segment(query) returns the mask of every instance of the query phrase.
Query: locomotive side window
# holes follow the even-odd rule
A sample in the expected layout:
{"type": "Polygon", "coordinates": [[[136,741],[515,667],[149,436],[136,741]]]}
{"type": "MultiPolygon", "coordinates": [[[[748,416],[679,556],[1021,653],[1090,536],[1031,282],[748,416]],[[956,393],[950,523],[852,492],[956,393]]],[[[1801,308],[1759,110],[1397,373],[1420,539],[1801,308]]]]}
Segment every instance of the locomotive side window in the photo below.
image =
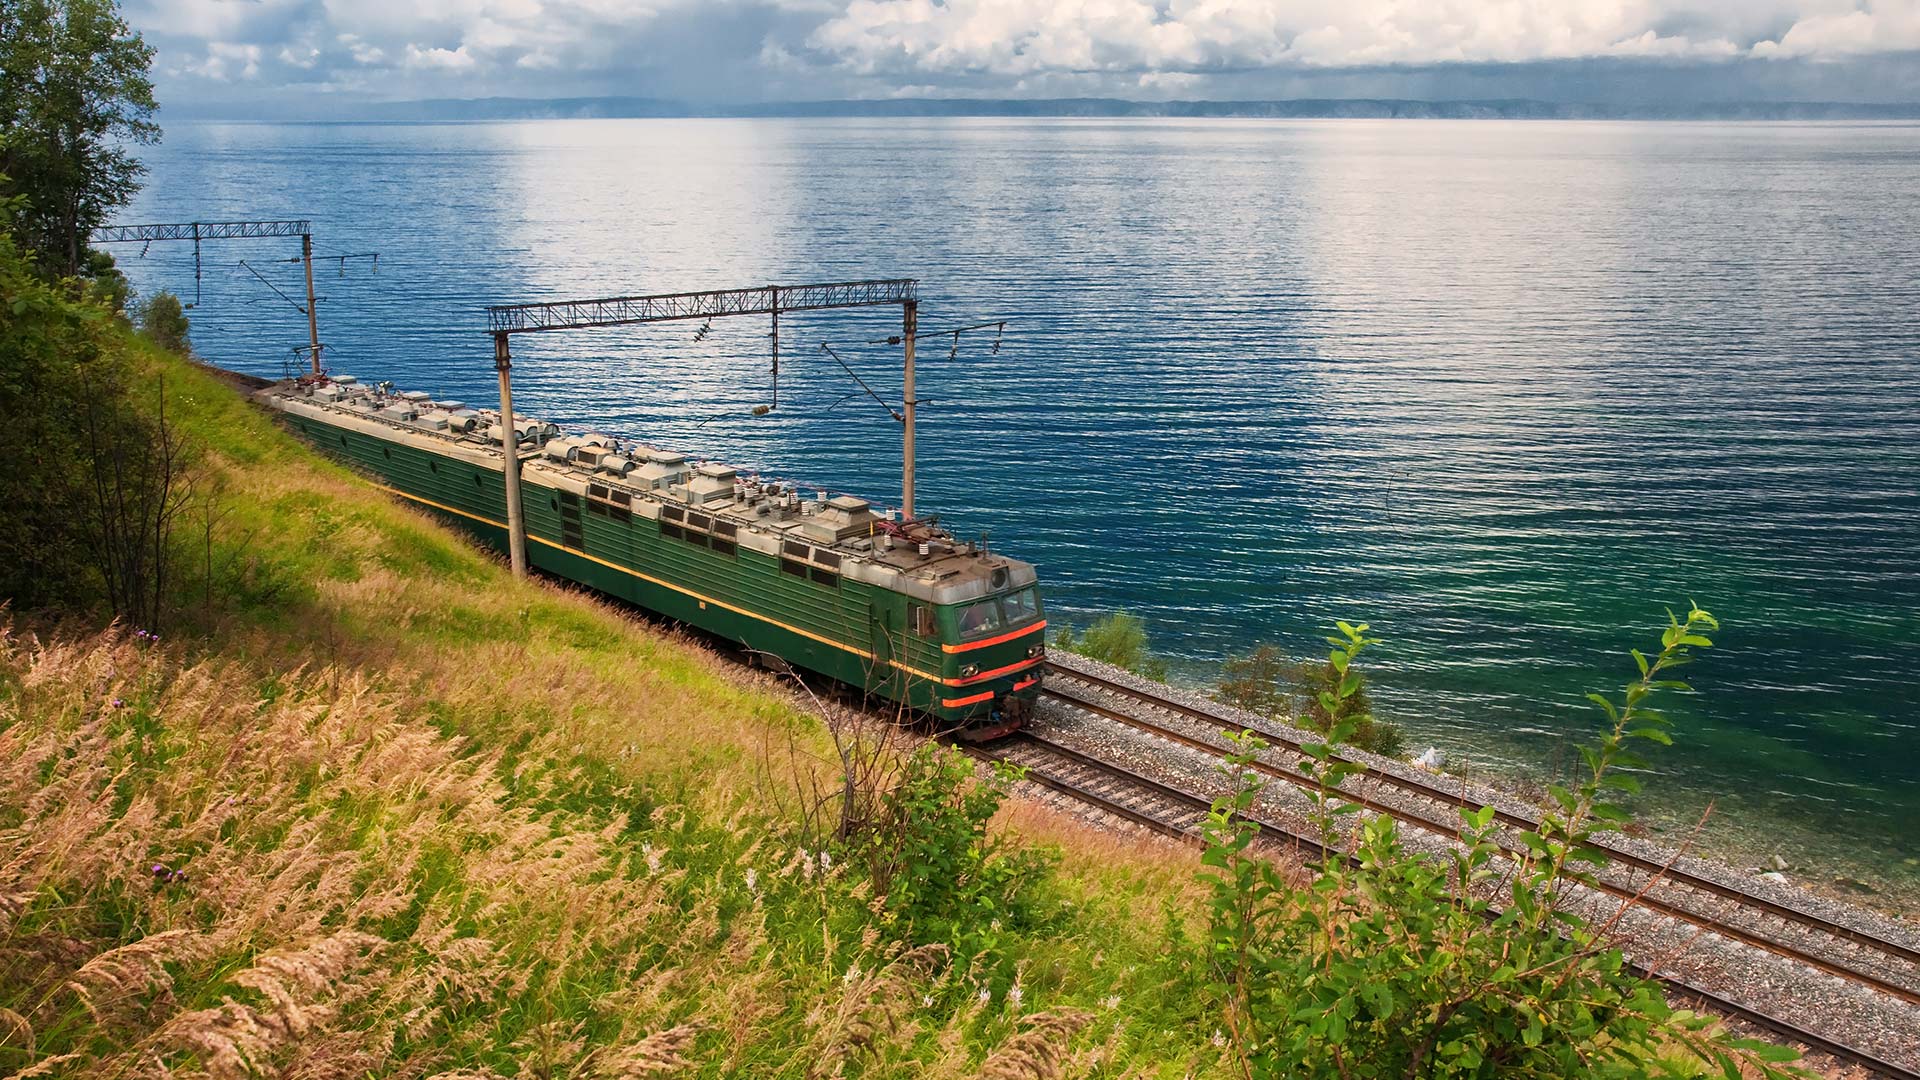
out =
{"type": "Polygon", "coordinates": [[[923,638],[936,638],[939,634],[932,609],[920,604],[909,605],[909,625],[914,634],[923,638]]]}
{"type": "Polygon", "coordinates": [[[960,633],[963,638],[970,638],[982,636],[1000,629],[1003,625],[998,601],[992,597],[971,604],[962,609],[959,618],[960,633]]]}

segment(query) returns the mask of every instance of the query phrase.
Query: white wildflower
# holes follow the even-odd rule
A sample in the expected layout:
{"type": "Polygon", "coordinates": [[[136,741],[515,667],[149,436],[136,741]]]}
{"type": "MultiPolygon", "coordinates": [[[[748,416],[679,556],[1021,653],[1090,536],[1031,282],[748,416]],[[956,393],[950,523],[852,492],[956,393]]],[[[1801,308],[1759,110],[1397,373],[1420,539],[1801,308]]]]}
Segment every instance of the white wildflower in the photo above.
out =
{"type": "Polygon", "coordinates": [[[650,843],[643,843],[642,850],[650,875],[656,875],[660,872],[664,853],[661,849],[657,849],[650,843]]]}
{"type": "Polygon", "coordinates": [[[823,849],[819,854],[819,863],[821,871],[823,874],[831,870],[832,864],[832,859],[830,853],[823,849]]]}
{"type": "Polygon", "coordinates": [[[862,976],[861,969],[856,959],[849,967],[843,977],[843,982],[847,984],[851,984],[862,976]]]}
{"type": "Polygon", "coordinates": [[[1016,1010],[1020,1007],[1024,995],[1021,985],[1015,982],[1009,989],[1006,995],[1006,1001],[1009,1007],[1016,1010]]]}
{"type": "Polygon", "coordinates": [[[991,993],[988,987],[982,986],[977,993],[977,1002],[981,1005],[986,1005],[991,1000],[991,993]]]}
{"type": "Polygon", "coordinates": [[[1222,1031],[1217,1028],[1210,1039],[1213,1045],[1218,1048],[1224,1048],[1226,1045],[1226,1040],[1222,1031]]]}
{"type": "Polygon", "coordinates": [[[1104,998],[1102,1004],[1105,1009],[1110,1010],[1116,1009],[1119,1005],[1121,1001],[1120,995],[1114,994],[1104,998]]]}
{"type": "Polygon", "coordinates": [[[928,1008],[932,1007],[934,1000],[933,994],[923,994],[921,1002],[923,1008],[928,1008]]]}

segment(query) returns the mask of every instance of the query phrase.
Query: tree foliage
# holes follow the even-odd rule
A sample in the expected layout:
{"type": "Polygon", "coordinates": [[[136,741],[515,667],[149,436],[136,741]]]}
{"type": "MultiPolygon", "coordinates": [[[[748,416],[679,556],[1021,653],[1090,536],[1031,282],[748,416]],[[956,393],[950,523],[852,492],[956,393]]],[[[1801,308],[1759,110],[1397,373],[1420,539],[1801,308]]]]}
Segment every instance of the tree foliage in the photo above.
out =
{"type": "Polygon", "coordinates": [[[9,0],[0,6],[0,141],[0,172],[12,179],[0,183],[0,195],[25,198],[15,212],[15,227],[25,248],[38,256],[37,264],[44,272],[70,275],[111,270],[111,259],[96,265],[86,247],[87,235],[135,193],[145,169],[127,147],[158,141],[159,129],[152,119],[156,108],[149,71],[153,50],[124,21],[112,0],[9,0]]]}
{"type": "Polygon", "coordinates": [[[23,199],[0,199],[0,357],[0,458],[9,462],[0,479],[0,600],[20,609],[73,614],[103,610],[149,630],[158,626],[166,600],[168,569],[175,553],[173,527],[190,493],[191,450],[158,406],[162,389],[143,372],[119,315],[71,279],[49,280],[10,229],[23,199]]]}

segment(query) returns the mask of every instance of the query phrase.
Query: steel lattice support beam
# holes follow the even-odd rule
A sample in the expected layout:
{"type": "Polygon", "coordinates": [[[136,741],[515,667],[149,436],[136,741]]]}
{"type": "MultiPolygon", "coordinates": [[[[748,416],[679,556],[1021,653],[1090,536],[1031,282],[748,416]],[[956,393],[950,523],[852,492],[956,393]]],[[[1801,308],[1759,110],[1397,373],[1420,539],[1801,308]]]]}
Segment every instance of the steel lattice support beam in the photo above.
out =
{"type": "Polygon", "coordinates": [[[525,577],[528,567],[520,484],[520,451],[513,441],[510,335],[529,332],[593,328],[679,320],[765,314],[773,317],[774,373],[778,376],[778,318],[784,312],[901,305],[904,319],[905,378],[903,470],[903,511],[912,517],[915,420],[914,375],[914,343],[917,281],[913,279],[879,279],[862,281],[787,286],[771,285],[750,288],[491,306],[487,308],[501,398],[504,485],[507,508],[509,558],[515,576],[525,577]]]}
{"type": "Polygon", "coordinates": [[[491,333],[502,334],[612,326],[652,322],[872,306],[900,305],[916,300],[916,279],[887,279],[866,281],[767,287],[492,306],[487,309],[491,333]]]}
{"type": "Polygon", "coordinates": [[[200,223],[148,224],[97,227],[91,231],[90,238],[92,243],[144,242],[160,240],[196,240],[235,239],[310,236],[312,232],[310,221],[304,220],[200,223]]]}
{"type": "Polygon", "coordinates": [[[200,301],[201,262],[200,245],[205,240],[299,237],[302,243],[302,260],[305,269],[306,305],[303,312],[308,318],[310,341],[309,348],[312,371],[317,375],[323,372],[312,271],[312,228],[309,220],[168,223],[97,227],[90,232],[90,243],[118,243],[187,240],[194,244],[195,275],[195,307],[200,301]]]}

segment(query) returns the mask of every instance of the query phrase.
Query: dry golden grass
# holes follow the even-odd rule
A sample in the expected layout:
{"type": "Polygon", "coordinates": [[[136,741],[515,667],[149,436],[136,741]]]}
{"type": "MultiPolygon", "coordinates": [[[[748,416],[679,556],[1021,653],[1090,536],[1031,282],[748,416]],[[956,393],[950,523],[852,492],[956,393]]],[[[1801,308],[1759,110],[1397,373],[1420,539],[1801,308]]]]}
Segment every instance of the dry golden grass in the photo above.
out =
{"type": "Polygon", "coordinates": [[[1068,1057],[1068,1045],[1073,1036],[1092,1021],[1093,1013],[1081,1009],[1063,1008],[1039,1013],[1023,1018],[1020,1031],[991,1053],[983,1064],[980,1074],[983,1080],[1057,1080],[1065,1074],[1068,1057]]]}
{"type": "MultiPolygon", "coordinates": [[[[0,944],[9,1029],[0,1050],[27,1048],[22,1068],[44,1063],[35,1036],[60,1031],[63,1045],[106,1046],[109,1052],[64,1061],[62,1072],[79,1076],[159,1068],[182,1052],[216,1078],[268,1071],[321,1076],[303,1057],[326,1047],[329,1060],[383,1064],[396,1036],[434,1046],[428,1060],[474,1048],[432,1042],[455,1014],[491,1010],[645,946],[682,960],[681,970],[736,966],[743,954],[709,949],[718,930],[712,894],[695,889],[690,912],[662,902],[680,876],[624,871],[624,819],[538,805],[564,800],[565,775],[530,783],[531,804],[509,794],[500,758],[409,719],[405,700],[369,689],[364,679],[323,669],[277,679],[271,697],[255,696],[260,677],[240,664],[212,660],[183,668],[166,652],[113,633],[91,642],[51,644],[10,636],[0,641],[0,676],[17,688],[0,702],[0,783],[8,825],[0,835],[0,876],[13,918],[0,944]]],[[[656,1064],[686,1050],[685,1032],[651,1044],[656,1064]]],[[[633,1013],[656,1018],[688,1004],[671,998],[638,1003],[633,1013]]]]}
{"type": "MultiPolygon", "coordinates": [[[[994,1046],[1003,1071],[1028,1062],[1062,1076],[1068,1026],[987,1005],[981,968],[955,972],[944,946],[891,946],[861,922],[871,901],[860,884],[779,839],[772,822],[709,790],[677,806],[639,782],[639,754],[602,757],[581,749],[582,728],[505,721],[511,745],[461,734],[458,713],[428,712],[381,677],[339,664],[291,669],[270,677],[247,662],[190,655],[116,632],[69,641],[5,632],[0,642],[0,894],[7,897],[0,958],[0,1066],[27,1074],[337,1077],[380,1075],[627,1077],[666,1074],[825,1076],[971,1075],[994,1046]]],[[[1024,959],[1041,994],[1106,992],[1111,986],[1078,929],[1024,959]],[[1075,966],[1102,981],[1074,988],[1075,966]]],[[[1121,926],[1148,909],[1146,885],[1122,903],[1121,926]]],[[[1178,864],[1140,862],[1140,882],[1152,882],[1178,864]]],[[[1051,837],[1072,841],[1082,826],[1053,820],[1051,837]]],[[[1089,855],[1110,864],[1131,841],[1089,855]]]]}

